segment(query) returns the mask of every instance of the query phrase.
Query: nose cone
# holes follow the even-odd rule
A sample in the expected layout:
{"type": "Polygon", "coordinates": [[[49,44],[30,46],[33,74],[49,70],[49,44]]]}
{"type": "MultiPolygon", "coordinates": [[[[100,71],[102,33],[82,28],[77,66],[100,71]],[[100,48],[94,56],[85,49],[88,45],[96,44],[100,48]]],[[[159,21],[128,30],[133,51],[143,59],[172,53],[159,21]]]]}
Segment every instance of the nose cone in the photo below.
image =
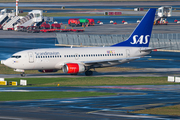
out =
{"type": "Polygon", "coordinates": [[[13,66],[13,61],[10,59],[5,60],[1,61],[1,64],[3,64],[8,67],[13,68],[12,64],[13,66]]]}
{"type": "Polygon", "coordinates": [[[1,60],[1,64],[4,64],[5,60],[1,60]]]}

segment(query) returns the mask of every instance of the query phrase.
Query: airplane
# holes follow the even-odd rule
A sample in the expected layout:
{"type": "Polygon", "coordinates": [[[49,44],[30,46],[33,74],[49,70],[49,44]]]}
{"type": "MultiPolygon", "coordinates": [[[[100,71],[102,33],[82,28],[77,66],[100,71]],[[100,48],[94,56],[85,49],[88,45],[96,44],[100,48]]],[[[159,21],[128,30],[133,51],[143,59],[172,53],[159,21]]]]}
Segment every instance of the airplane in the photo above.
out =
{"type": "Polygon", "coordinates": [[[138,59],[151,53],[152,50],[157,49],[149,47],[149,44],[153,25],[156,9],[152,8],[151,7],[146,14],[127,40],[113,45],[109,47],[92,47],[70,48],[54,48],[34,49],[26,50],[18,52],[14,54],[9,58],[6,60],[2,60],[1,63],[2,64],[11,68],[15,70],[13,71],[21,72],[21,76],[24,77],[25,75],[24,71],[27,70],[39,70],[39,72],[44,72],[42,73],[51,72],[55,72],[62,69],[64,73],[75,75],[79,73],[85,73],[86,76],[90,76],[93,75],[93,71],[90,70],[92,69],[104,67],[108,67],[117,65],[125,63],[138,59]]]}

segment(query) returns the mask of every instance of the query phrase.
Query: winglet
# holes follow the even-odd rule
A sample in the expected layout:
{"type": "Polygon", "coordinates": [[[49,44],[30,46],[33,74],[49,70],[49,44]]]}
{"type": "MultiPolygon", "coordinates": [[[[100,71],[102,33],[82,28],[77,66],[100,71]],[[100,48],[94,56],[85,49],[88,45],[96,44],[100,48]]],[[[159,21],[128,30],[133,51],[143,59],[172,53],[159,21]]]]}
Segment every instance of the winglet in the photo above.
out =
{"type": "Polygon", "coordinates": [[[110,46],[113,47],[125,46],[130,47],[148,47],[149,45],[149,43],[151,35],[153,25],[154,21],[154,20],[156,9],[152,8],[146,13],[146,14],[136,28],[127,40],[120,43],[118,43],[114,45],[110,46]]]}

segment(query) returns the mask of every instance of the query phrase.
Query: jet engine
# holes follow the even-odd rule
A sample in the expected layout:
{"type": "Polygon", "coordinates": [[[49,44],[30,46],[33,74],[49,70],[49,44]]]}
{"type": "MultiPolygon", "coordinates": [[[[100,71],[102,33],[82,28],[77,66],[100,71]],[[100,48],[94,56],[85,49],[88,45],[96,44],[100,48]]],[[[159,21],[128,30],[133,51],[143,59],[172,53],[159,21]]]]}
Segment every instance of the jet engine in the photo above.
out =
{"type": "Polygon", "coordinates": [[[64,73],[76,74],[77,73],[84,72],[85,70],[85,66],[81,64],[75,63],[68,63],[64,65],[63,68],[62,68],[64,73]]]}
{"type": "Polygon", "coordinates": [[[50,72],[57,72],[59,70],[55,70],[51,69],[52,70],[39,70],[37,71],[45,73],[50,72]]]}

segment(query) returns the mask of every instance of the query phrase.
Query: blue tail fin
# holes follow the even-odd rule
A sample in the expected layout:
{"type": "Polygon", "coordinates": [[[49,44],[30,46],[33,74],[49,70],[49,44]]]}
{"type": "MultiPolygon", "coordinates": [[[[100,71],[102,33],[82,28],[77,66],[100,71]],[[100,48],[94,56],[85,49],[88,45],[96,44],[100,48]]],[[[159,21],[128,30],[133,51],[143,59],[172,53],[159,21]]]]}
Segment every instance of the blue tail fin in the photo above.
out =
{"type": "Polygon", "coordinates": [[[149,45],[149,43],[151,35],[153,25],[154,21],[154,20],[156,9],[152,8],[153,9],[149,9],[149,10],[143,18],[139,24],[127,40],[120,43],[118,43],[114,45],[111,46],[113,47],[123,46],[132,47],[148,47],[149,45]]]}

